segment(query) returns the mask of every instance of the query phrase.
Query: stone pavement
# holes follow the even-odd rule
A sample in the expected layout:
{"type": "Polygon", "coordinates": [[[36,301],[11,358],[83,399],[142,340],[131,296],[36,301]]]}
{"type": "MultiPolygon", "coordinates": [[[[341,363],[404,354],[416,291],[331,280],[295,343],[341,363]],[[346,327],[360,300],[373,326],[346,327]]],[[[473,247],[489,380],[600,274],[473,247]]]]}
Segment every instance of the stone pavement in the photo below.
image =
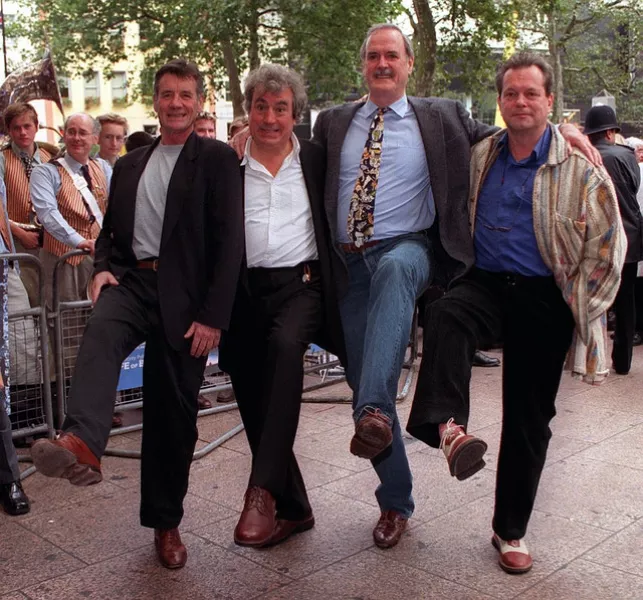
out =
{"type": "MultiPolygon", "coordinates": [[[[527,538],[535,560],[532,573],[513,577],[500,570],[490,541],[495,467],[501,420],[499,396],[501,369],[473,369],[471,428],[489,442],[487,468],[463,483],[451,478],[441,454],[410,438],[406,442],[415,481],[416,512],[398,547],[383,552],[375,547],[370,533],[379,516],[373,493],[377,480],[368,462],[349,455],[348,445],[353,429],[347,404],[304,404],[296,447],[315,511],[316,528],[269,550],[253,550],[235,546],[231,539],[249,474],[250,456],[243,432],[194,465],[182,531],[189,555],[185,569],[167,572],[156,563],[151,532],[138,524],[139,461],[108,456],[104,461],[105,482],[87,489],[35,475],[25,480],[25,488],[33,503],[31,514],[13,519],[0,511],[0,599],[226,599],[351,600],[477,599],[572,600],[643,599],[643,347],[638,347],[630,376],[612,376],[602,387],[591,387],[564,375],[548,459],[527,538]]],[[[237,411],[202,418],[199,423],[201,446],[240,422],[237,411]]],[[[137,449],[141,440],[139,433],[112,437],[111,447],[137,449]]],[[[399,405],[400,417],[406,422],[411,397],[399,405]]],[[[323,391],[326,395],[346,393],[341,385],[323,391]]]]}

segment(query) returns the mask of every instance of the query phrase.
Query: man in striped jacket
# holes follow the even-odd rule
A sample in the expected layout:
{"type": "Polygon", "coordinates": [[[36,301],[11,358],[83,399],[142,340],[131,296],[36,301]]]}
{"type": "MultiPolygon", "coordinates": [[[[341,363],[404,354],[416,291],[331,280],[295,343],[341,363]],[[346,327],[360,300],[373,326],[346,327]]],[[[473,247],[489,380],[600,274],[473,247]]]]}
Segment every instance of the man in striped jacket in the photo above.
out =
{"type": "MultiPolygon", "coordinates": [[[[7,192],[7,208],[16,252],[28,253],[38,257],[42,241],[38,226],[35,222],[35,213],[32,206],[29,188],[30,176],[35,166],[48,162],[51,158],[51,153],[37,144],[35,138],[38,128],[38,117],[35,109],[28,103],[21,102],[9,105],[3,115],[6,130],[11,141],[0,153],[0,176],[4,181],[7,192]]],[[[31,307],[39,305],[39,292],[38,269],[26,261],[21,264],[20,275],[26,289],[31,307]]]]}
{"type": "Polygon", "coordinates": [[[102,226],[103,216],[105,212],[112,170],[108,163],[99,158],[90,158],[91,147],[96,143],[100,126],[89,114],[79,113],[67,118],[64,128],[65,155],[46,164],[37,166],[33,171],[30,182],[32,201],[38,218],[44,228],[43,246],[41,256],[46,278],[46,300],[51,306],[53,269],[58,258],[73,249],[84,249],[90,256],[75,256],[67,259],[59,271],[59,297],[61,301],[72,301],[87,298],[87,285],[92,274],[93,264],[94,244],[102,226]]]}
{"type": "Polygon", "coordinates": [[[613,186],[605,170],[594,166],[580,153],[570,150],[556,128],[547,119],[553,103],[551,66],[540,55],[519,53],[500,66],[496,79],[499,108],[508,127],[474,146],[471,159],[470,216],[475,252],[475,265],[454,283],[445,296],[429,306],[425,320],[423,361],[407,430],[414,436],[444,451],[451,467],[460,460],[466,468],[460,480],[484,467],[485,442],[465,433],[469,412],[469,386],[474,349],[502,338],[504,343],[503,396],[503,423],[497,473],[492,543],[498,551],[500,568],[510,573],[524,573],[532,568],[532,559],[523,538],[530,518],[551,435],[549,423],[555,414],[555,402],[562,371],[574,332],[587,347],[584,377],[598,380],[606,367],[598,359],[605,357],[605,313],[617,293],[626,243],[613,186]]]}

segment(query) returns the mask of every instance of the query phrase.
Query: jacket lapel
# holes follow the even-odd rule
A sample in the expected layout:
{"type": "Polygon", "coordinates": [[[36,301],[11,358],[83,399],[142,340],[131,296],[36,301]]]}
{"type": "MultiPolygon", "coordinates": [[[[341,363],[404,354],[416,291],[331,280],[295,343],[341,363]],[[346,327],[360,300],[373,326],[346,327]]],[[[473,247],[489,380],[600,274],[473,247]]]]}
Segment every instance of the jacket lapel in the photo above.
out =
{"type": "Polygon", "coordinates": [[[200,138],[193,132],[187,140],[182,151],[179,156],[171,177],[168,188],[164,220],[161,239],[160,253],[169,239],[182,211],[183,207],[191,201],[192,193],[192,185],[196,175],[196,161],[198,157],[199,144],[200,138]]]}
{"type": "Polygon", "coordinates": [[[324,218],[322,209],[323,199],[319,197],[319,187],[314,184],[317,166],[315,165],[309,152],[310,147],[306,142],[301,142],[300,159],[304,178],[308,194],[311,210],[314,230],[318,248],[323,241],[324,229],[323,218],[324,218]]]}
{"type": "Polygon", "coordinates": [[[430,101],[409,97],[409,101],[416,115],[426,154],[429,172],[431,188],[437,213],[444,212],[440,210],[447,201],[448,188],[447,167],[446,160],[447,152],[445,144],[442,119],[438,111],[431,106],[430,101]]]}

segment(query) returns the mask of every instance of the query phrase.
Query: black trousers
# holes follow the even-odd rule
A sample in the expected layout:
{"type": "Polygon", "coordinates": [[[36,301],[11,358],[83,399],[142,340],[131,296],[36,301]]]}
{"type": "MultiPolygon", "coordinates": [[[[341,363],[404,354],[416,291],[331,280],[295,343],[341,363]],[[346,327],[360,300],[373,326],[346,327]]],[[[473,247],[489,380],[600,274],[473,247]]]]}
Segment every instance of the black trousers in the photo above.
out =
{"type": "Polygon", "coordinates": [[[469,415],[469,389],[473,356],[476,349],[498,339],[504,341],[503,376],[503,423],[496,484],[496,502],[493,523],[494,531],[503,539],[518,539],[524,536],[532,510],[551,435],[549,423],[555,414],[555,402],[566,355],[570,345],[574,324],[572,315],[552,277],[525,277],[509,274],[497,274],[475,269],[471,274],[459,282],[446,295],[429,306],[425,315],[423,359],[407,430],[416,437],[435,447],[439,445],[438,425],[453,417],[457,423],[466,427],[469,415]]]}
{"type": "Polygon", "coordinates": [[[76,362],[63,430],[79,436],[97,457],[101,457],[108,441],[121,363],[140,342],[146,342],[143,376],[143,428],[141,471],[141,524],[147,527],[165,529],[178,527],[183,515],[183,500],[187,491],[190,466],[197,438],[196,418],[198,410],[197,397],[202,381],[206,358],[192,358],[189,353],[191,340],[186,340],[185,347],[178,352],[170,346],[165,336],[158,303],[157,274],[149,270],[130,270],[122,279],[119,285],[105,289],[101,294],[86,327],[76,362]]]}
{"type": "Polygon", "coordinates": [[[312,513],[303,479],[293,451],[299,418],[303,383],[303,357],[309,344],[322,325],[323,306],[320,280],[317,263],[311,263],[311,281],[303,282],[303,266],[270,269],[258,268],[248,270],[249,295],[241,292],[237,296],[233,323],[230,331],[226,336],[225,347],[230,353],[229,372],[253,457],[249,486],[254,485],[267,489],[275,498],[278,518],[300,520],[312,513]]]}
{"type": "Polygon", "coordinates": [[[616,317],[612,355],[613,366],[617,373],[626,374],[630,371],[633,351],[633,339],[636,328],[636,306],[635,291],[638,262],[624,264],[621,274],[621,282],[612,308],[616,317]]]}

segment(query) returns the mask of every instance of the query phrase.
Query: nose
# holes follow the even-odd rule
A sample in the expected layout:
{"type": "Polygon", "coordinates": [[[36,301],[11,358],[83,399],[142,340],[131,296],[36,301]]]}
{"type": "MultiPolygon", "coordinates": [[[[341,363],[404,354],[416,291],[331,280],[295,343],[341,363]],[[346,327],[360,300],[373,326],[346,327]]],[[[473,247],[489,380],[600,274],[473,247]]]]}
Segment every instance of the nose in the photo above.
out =
{"type": "Polygon", "coordinates": [[[378,60],[377,65],[378,68],[387,68],[388,64],[387,60],[385,55],[381,55],[378,60]]]}
{"type": "Polygon", "coordinates": [[[265,111],[264,116],[264,121],[271,123],[275,122],[276,118],[274,110],[271,108],[269,108],[265,111]]]}

